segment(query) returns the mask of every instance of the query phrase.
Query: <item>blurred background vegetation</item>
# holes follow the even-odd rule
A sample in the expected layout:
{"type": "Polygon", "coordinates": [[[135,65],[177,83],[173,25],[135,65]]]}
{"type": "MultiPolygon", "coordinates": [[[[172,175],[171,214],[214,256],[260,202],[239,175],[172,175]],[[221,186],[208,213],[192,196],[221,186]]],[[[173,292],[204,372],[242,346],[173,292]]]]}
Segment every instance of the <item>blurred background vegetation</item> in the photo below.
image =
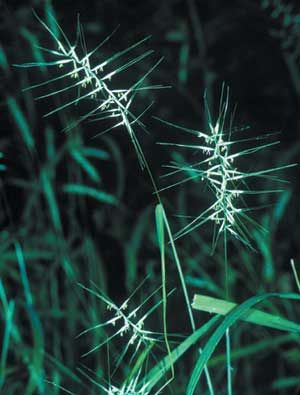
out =
{"type": "MultiPolygon", "coordinates": [[[[93,1],[7,0],[0,2],[1,172],[0,294],[1,304],[1,394],[62,393],[35,377],[44,377],[77,393],[100,393],[75,368],[84,366],[96,372],[98,381],[107,379],[107,354],[116,352],[113,345],[109,351],[105,347],[83,360],[80,356],[99,343],[105,334],[101,330],[76,339],[79,332],[102,321],[106,313],[100,301],[77,286],[78,282],[89,287],[92,281],[116,302],[121,302],[148,276],[146,283],[135,296],[138,301],[161,284],[160,263],[155,231],[154,210],[156,200],[149,178],[139,167],[135,153],[124,131],[118,129],[97,138],[92,137],[106,128],[102,123],[86,122],[65,133],[61,131],[85,112],[83,107],[74,106],[45,119],[41,116],[64,103],[59,96],[35,101],[36,92],[22,89],[53,77],[51,69],[17,69],[12,65],[33,61],[40,62],[46,56],[37,46],[51,47],[50,38],[33,15],[32,8],[50,25],[49,12],[55,16],[68,36],[74,40],[78,12],[84,28],[88,50],[92,49],[119,25],[119,29],[108,43],[94,55],[100,61],[150,34],[152,39],[142,44],[142,50],[155,49],[154,54],[118,77],[121,85],[126,86],[145,72],[163,55],[164,60],[149,77],[150,84],[163,84],[172,88],[141,94],[136,104],[137,114],[154,100],[154,105],[144,118],[149,134],[139,131],[138,137],[158,185],[162,188],[170,182],[160,177],[167,171],[162,166],[172,160],[191,161],[191,151],[175,150],[155,143],[165,141],[188,142],[185,135],[156,121],[151,115],[201,131],[207,127],[203,102],[204,90],[213,115],[217,114],[221,86],[224,81],[230,88],[231,108],[237,105],[234,122],[237,127],[251,126],[242,134],[250,137],[280,131],[281,144],[248,160],[247,169],[263,168],[299,162],[300,144],[299,106],[300,102],[300,7],[297,1],[198,0],[93,1]],[[9,342],[5,335],[9,324],[12,328],[9,342]]],[[[256,252],[249,251],[235,242],[229,243],[230,297],[237,302],[261,292],[296,292],[296,286],[289,262],[293,257],[299,269],[299,171],[297,167],[279,175],[290,181],[281,195],[260,196],[255,203],[267,207],[254,213],[255,219],[270,231],[266,237],[253,233],[256,252]]],[[[300,361],[299,338],[263,328],[241,324],[233,330],[232,346],[235,392],[241,394],[296,394],[300,384],[300,361]]],[[[177,241],[177,245],[190,295],[201,293],[224,298],[224,274],[222,249],[211,256],[211,227],[204,227],[177,241]]],[[[198,215],[208,204],[206,189],[192,182],[161,193],[174,232],[184,226],[186,220],[181,215],[198,215]]],[[[185,335],[189,329],[175,266],[169,253],[168,288],[179,287],[168,301],[169,331],[185,335]]],[[[209,364],[218,394],[226,393],[223,349],[219,348],[209,364]]],[[[176,386],[170,386],[170,393],[183,394],[193,361],[188,359],[176,371],[176,386]]],[[[269,305],[269,310],[299,322],[300,309],[297,304],[286,301],[277,306],[269,305]]],[[[162,331],[161,316],[154,314],[149,326],[162,331]]],[[[199,325],[207,319],[206,313],[199,313],[199,325]]],[[[126,362],[118,374],[126,376],[126,362]]]]}

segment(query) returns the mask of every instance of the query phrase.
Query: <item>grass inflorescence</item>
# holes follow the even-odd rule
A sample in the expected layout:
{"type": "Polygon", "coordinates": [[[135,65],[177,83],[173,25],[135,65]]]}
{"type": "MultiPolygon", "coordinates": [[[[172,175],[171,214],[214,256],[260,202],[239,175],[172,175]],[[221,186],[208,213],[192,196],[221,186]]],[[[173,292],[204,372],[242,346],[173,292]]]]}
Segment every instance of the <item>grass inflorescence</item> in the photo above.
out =
{"type": "Polygon", "coordinates": [[[297,165],[293,164],[253,171],[243,171],[235,164],[246,156],[256,154],[279,144],[279,140],[266,143],[263,141],[271,137],[269,134],[256,137],[248,137],[234,138],[239,131],[233,128],[233,115],[229,121],[229,89],[223,86],[220,102],[219,113],[215,122],[213,121],[205,98],[206,109],[208,113],[208,131],[204,132],[185,128],[160,119],[165,124],[172,127],[179,128],[183,131],[193,135],[201,141],[193,144],[159,143],[168,146],[174,146],[184,149],[193,150],[194,154],[199,152],[203,158],[192,163],[183,164],[174,162],[166,166],[171,171],[163,177],[181,176],[181,180],[169,185],[161,190],[169,189],[190,181],[204,182],[213,196],[213,203],[175,234],[175,238],[182,237],[209,222],[213,223],[214,227],[213,252],[221,235],[227,232],[247,246],[251,248],[251,231],[248,224],[256,224],[247,213],[257,208],[248,207],[246,200],[247,195],[264,195],[283,192],[283,188],[265,189],[251,189],[249,182],[255,183],[256,179],[270,179],[276,182],[286,182],[272,174],[297,165]],[[240,149],[243,143],[254,143],[251,147],[240,149]]]}
{"type": "MultiPolygon", "coordinates": [[[[128,44],[117,27],[90,51],[87,38],[93,31],[102,34],[104,25],[82,24],[78,16],[75,29],[75,41],[70,40],[56,17],[51,1],[44,2],[45,17],[35,16],[52,43],[43,45],[41,38],[24,26],[19,30],[35,59],[27,63],[11,60],[5,46],[0,45],[0,66],[6,79],[19,74],[25,87],[22,92],[5,91],[3,102],[11,122],[12,135],[0,141],[3,212],[3,230],[0,234],[0,315],[1,319],[0,392],[9,395],[20,393],[27,395],[92,394],[125,395],[250,393],[265,394],[272,390],[284,395],[299,385],[299,275],[297,253],[291,254],[289,236],[279,229],[287,222],[294,195],[287,170],[295,171],[297,146],[284,156],[279,149],[278,133],[269,132],[254,137],[248,128],[234,127],[237,109],[232,110],[228,86],[222,84],[219,105],[215,106],[213,86],[217,85],[217,74],[210,71],[211,63],[205,36],[214,37],[215,25],[207,21],[203,29],[196,2],[189,0],[188,7],[198,52],[195,58],[187,22],[183,22],[163,36],[166,41],[178,45],[178,92],[188,99],[188,110],[199,109],[197,99],[188,93],[191,76],[200,63],[205,87],[202,128],[182,126],[187,113],[177,114],[181,122],[174,121],[177,97],[160,107],[154,126],[164,154],[173,157],[163,177],[170,184],[158,188],[147,158],[159,167],[163,161],[159,146],[149,149],[149,142],[139,137],[139,131],[148,132],[143,116],[152,108],[154,96],[165,84],[152,84],[152,74],[164,67],[164,62],[152,60],[154,51],[146,48],[149,36],[128,44]],[[155,208],[134,171],[136,164],[111,131],[118,129],[125,130],[133,147],[137,164],[149,174],[158,203],[155,208]],[[175,233],[169,212],[176,203],[179,208],[180,229],[175,233]],[[119,35],[124,47],[116,50],[112,39],[119,35]],[[274,375],[270,379],[264,370],[267,360],[274,375]],[[174,139],[166,142],[167,127],[174,132],[174,139]],[[88,140],[85,125],[98,139],[88,140]],[[17,156],[10,160],[10,152],[17,149],[17,156]],[[287,254],[292,266],[284,265],[287,254]],[[10,63],[19,63],[17,71],[10,63]],[[39,115],[40,106],[43,110],[44,118],[39,115]],[[168,199],[167,189],[173,192],[168,199]]],[[[279,1],[260,1],[256,12],[270,13],[270,19],[284,24],[280,43],[292,83],[297,85],[296,53],[289,43],[297,36],[298,16],[292,7],[279,1]]],[[[19,58],[29,57],[22,50],[19,58]]]]}

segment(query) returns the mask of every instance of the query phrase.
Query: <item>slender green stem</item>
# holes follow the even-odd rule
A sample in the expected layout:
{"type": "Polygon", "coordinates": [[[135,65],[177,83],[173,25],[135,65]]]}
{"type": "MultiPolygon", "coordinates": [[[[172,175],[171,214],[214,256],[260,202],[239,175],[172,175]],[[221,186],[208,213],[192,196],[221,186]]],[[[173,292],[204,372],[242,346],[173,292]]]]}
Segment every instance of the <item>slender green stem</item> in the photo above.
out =
{"type": "MultiPolygon", "coordinates": [[[[172,234],[163,206],[162,205],[163,216],[169,239],[173,253],[178,272],[182,287],[187,308],[192,329],[193,333],[194,332],[196,331],[196,327],[194,318],[189,299],[188,292],[186,286],[185,281],[180,262],[172,234]]],[[[205,366],[204,370],[209,390],[210,394],[214,395],[214,391],[209,372],[207,366],[205,366]]],[[[199,348],[199,352],[201,353],[202,352],[201,348],[199,348]]]]}
{"type": "Polygon", "coordinates": [[[227,370],[227,391],[228,395],[232,395],[232,385],[231,366],[231,353],[230,336],[230,332],[229,328],[227,328],[226,333],[226,352],[227,370]]]}
{"type": "Polygon", "coordinates": [[[163,318],[164,338],[169,358],[171,370],[171,376],[169,380],[164,384],[164,387],[173,380],[175,376],[173,359],[172,358],[172,354],[170,346],[168,339],[167,318],[167,294],[166,277],[166,273],[165,240],[165,229],[163,213],[163,206],[160,204],[156,206],[156,214],[157,234],[159,243],[161,259],[161,264],[162,286],[162,292],[163,314],[163,318]]]}
{"type": "MultiPolygon", "coordinates": [[[[182,287],[190,321],[193,333],[196,329],[195,321],[194,319],[186,286],[183,273],[178,255],[172,234],[169,224],[159,193],[157,186],[147,161],[145,157],[142,148],[141,150],[141,154],[144,164],[146,170],[149,176],[154,189],[155,194],[162,209],[163,218],[166,228],[173,253],[178,272],[182,287]]],[[[214,395],[214,391],[212,383],[209,372],[207,366],[205,366],[204,370],[210,395],[214,395]]],[[[165,268],[162,272],[163,282],[165,281],[165,268]]],[[[165,312],[164,314],[164,320],[166,317],[165,312]]],[[[200,348],[199,350],[200,354],[202,351],[200,348]]],[[[164,305],[164,310],[166,307],[164,305]]],[[[164,324],[166,325],[166,321],[164,324]]]]}
{"type": "Polygon", "coordinates": [[[300,280],[297,272],[296,269],[294,261],[294,259],[291,259],[290,261],[292,268],[296,283],[299,293],[300,293],[300,280]]]}
{"type": "MultiPolygon", "coordinates": [[[[226,355],[227,377],[227,391],[228,395],[232,395],[232,381],[231,354],[230,335],[230,331],[227,327],[226,334],[226,355]]],[[[224,247],[225,279],[225,285],[226,299],[229,299],[229,273],[228,258],[227,237],[226,225],[225,224],[224,237],[224,247]]]]}
{"type": "Polygon", "coordinates": [[[226,225],[225,223],[224,238],[224,256],[225,274],[225,295],[226,299],[229,299],[229,276],[228,257],[228,253],[227,240],[227,236],[226,225]]]}

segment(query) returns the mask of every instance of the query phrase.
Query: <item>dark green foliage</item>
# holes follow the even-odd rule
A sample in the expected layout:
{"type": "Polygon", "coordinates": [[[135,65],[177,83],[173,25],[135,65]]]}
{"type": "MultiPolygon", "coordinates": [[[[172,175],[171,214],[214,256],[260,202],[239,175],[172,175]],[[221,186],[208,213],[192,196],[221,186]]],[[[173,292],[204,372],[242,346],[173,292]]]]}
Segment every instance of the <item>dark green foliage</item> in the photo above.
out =
{"type": "MultiPolygon", "coordinates": [[[[169,394],[230,394],[231,387],[236,394],[296,394],[300,387],[299,316],[300,235],[299,186],[299,141],[300,68],[299,64],[300,8],[297,2],[278,0],[205,1],[181,0],[126,2],[115,0],[66,2],[30,0],[25,2],[3,1],[0,5],[0,65],[1,105],[0,172],[1,179],[0,284],[0,394],[111,394],[107,388],[119,395],[169,394]],[[215,226],[198,226],[204,212],[215,204],[215,186],[220,174],[207,174],[207,164],[199,152],[208,146],[197,137],[213,133],[218,124],[214,146],[221,147],[220,138],[232,136],[236,162],[243,180],[229,179],[231,188],[244,189],[237,229],[226,221],[223,229],[210,211],[203,216],[215,226]],[[210,296],[200,305],[191,305],[193,294],[210,296]],[[220,101],[221,86],[230,86],[230,97],[220,101]],[[249,323],[249,309],[262,300],[249,323]],[[240,237],[223,236],[233,231],[240,237]],[[206,312],[225,314],[211,317],[206,312]],[[172,182],[166,172],[172,172],[172,182]]],[[[222,221],[233,209],[223,203],[222,221]]]]}

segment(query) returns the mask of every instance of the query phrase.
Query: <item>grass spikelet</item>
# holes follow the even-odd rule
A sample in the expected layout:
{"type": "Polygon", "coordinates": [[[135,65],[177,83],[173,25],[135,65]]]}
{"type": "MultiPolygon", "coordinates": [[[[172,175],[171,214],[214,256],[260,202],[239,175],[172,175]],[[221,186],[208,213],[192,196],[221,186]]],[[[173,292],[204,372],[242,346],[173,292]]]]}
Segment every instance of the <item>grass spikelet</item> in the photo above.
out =
{"type": "Polygon", "coordinates": [[[71,43],[57,22],[51,14],[46,15],[52,22],[50,27],[35,14],[42,25],[50,35],[55,44],[55,48],[39,48],[51,57],[49,61],[27,63],[17,66],[22,68],[43,67],[54,67],[61,71],[60,75],[30,87],[25,90],[41,87],[46,87],[50,84],[64,79],[69,82],[64,88],[53,90],[38,97],[36,99],[47,99],[65,93],[74,92],[74,98],[62,105],[48,112],[45,116],[49,116],[66,109],[71,106],[77,105],[83,101],[92,103],[92,109],[73,123],[67,126],[66,131],[76,126],[85,120],[97,121],[111,119],[113,125],[99,134],[103,134],[113,129],[123,125],[128,133],[137,155],[140,164],[143,169],[146,165],[144,155],[135,132],[136,125],[145,131],[145,126],[140,119],[149,108],[148,106],[138,117],[133,114],[131,109],[137,93],[149,89],[158,89],[163,86],[144,86],[145,81],[161,60],[157,62],[141,77],[128,88],[115,87],[113,81],[114,77],[140,62],[154,52],[152,50],[148,50],[142,54],[123,61],[121,65],[113,67],[115,61],[120,62],[121,58],[142,45],[149,37],[143,39],[114,54],[98,64],[93,64],[93,55],[110,39],[114,32],[103,40],[95,49],[88,52],[82,26],[78,18],[75,44],[71,43]]]}
{"type": "Polygon", "coordinates": [[[272,194],[282,192],[283,188],[265,189],[249,189],[247,180],[264,178],[274,181],[282,182],[273,173],[297,165],[293,164],[277,167],[273,167],[255,171],[242,171],[234,164],[243,157],[257,153],[280,143],[279,142],[259,143],[270,135],[253,138],[231,139],[238,132],[232,128],[232,117],[227,128],[229,105],[229,89],[223,86],[220,101],[219,111],[217,119],[213,121],[205,97],[205,102],[208,115],[208,131],[204,132],[186,128],[161,120],[165,124],[175,127],[193,135],[202,142],[190,144],[159,143],[164,145],[178,147],[200,152],[202,159],[192,164],[173,163],[167,166],[171,170],[165,176],[184,175],[179,181],[168,186],[160,191],[177,186],[189,181],[197,181],[204,182],[213,197],[213,203],[200,214],[193,219],[176,234],[175,238],[181,237],[207,223],[213,223],[214,228],[213,251],[221,235],[228,233],[249,247],[251,247],[251,234],[248,227],[249,224],[254,225],[263,230],[260,226],[251,219],[247,212],[256,209],[247,207],[244,198],[249,195],[272,194]],[[255,144],[249,148],[237,149],[241,144],[251,142],[255,144]]]}
{"type": "MultiPolygon", "coordinates": [[[[112,312],[113,316],[104,322],[93,327],[85,330],[77,336],[81,336],[91,331],[105,327],[113,327],[113,334],[111,335],[105,340],[84,354],[83,357],[87,356],[99,349],[106,343],[111,341],[117,336],[126,338],[126,344],[123,352],[120,358],[123,358],[130,346],[134,346],[134,350],[133,355],[135,355],[142,345],[146,346],[151,343],[159,341],[159,336],[155,333],[148,330],[144,329],[144,324],[149,315],[154,312],[161,303],[160,301],[152,305],[146,313],[141,313],[143,306],[154,296],[157,291],[154,292],[144,299],[142,303],[129,311],[129,302],[135,292],[119,306],[98,292],[79,284],[80,287],[94,295],[107,305],[107,310],[112,312]]],[[[119,365],[120,361],[119,359],[117,366],[119,365]]]]}

